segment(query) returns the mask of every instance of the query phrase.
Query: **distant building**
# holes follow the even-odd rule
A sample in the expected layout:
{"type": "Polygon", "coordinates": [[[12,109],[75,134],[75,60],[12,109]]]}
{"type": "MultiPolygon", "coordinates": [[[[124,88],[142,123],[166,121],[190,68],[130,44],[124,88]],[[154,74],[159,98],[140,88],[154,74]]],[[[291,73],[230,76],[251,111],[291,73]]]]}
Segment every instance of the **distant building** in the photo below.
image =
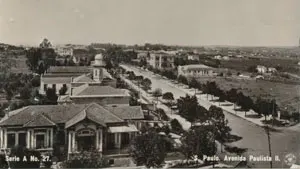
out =
{"type": "Polygon", "coordinates": [[[79,64],[81,63],[88,64],[92,59],[94,55],[95,54],[90,53],[87,49],[83,49],[79,48],[81,49],[73,49],[73,55],[72,59],[75,64],[79,64]]]}
{"type": "Polygon", "coordinates": [[[160,51],[156,52],[150,52],[150,56],[147,62],[148,64],[154,68],[159,69],[173,69],[174,67],[174,60],[176,55],[165,52],[160,51]]]}
{"type": "Polygon", "coordinates": [[[265,66],[257,65],[256,69],[258,73],[266,73],[267,72],[267,68],[265,66]]]}
{"type": "Polygon", "coordinates": [[[192,55],[190,55],[192,54],[188,55],[188,60],[200,61],[198,60],[200,59],[199,55],[194,55],[196,54],[192,55]]]}
{"type": "Polygon", "coordinates": [[[69,56],[72,57],[73,55],[73,49],[69,47],[59,47],[55,49],[56,54],[60,56],[65,57],[69,56]]]}
{"type": "Polygon", "coordinates": [[[222,59],[222,56],[221,55],[218,55],[214,56],[214,59],[218,59],[218,60],[222,59]]]}
{"type": "Polygon", "coordinates": [[[188,65],[182,66],[178,66],[178,76],[183,75],[181,76],[189,77],[193,77],[210,76],[214,76],[214,68],[201,64],[196,64],[194,65],[188,65]]]}
{"type": "Polygon", "coordinates": [[[67,94],[70,94],[70,89],[85,84],[98,84],[103,86],[107,86],[116,87],[116,81],[104,68],[105,64],[103,61],[103,55],[99,54],[95,56],[95,64],[89,67],[85,66],[58,66],[50,67],[45,75],[41,76],[41,80],[40,91],[41,94],[45,94],[47,89],[51,88],[55,89],[57,94],[58,94],[60,89],[65,85],[68,89],[67,94]]]}
{"type": "Polygon", "coordinates": [[[278,72],[277,71],[277,69],[272,67],[269,67],[267,72],[272,73],[278,72]]]}
{"type": "Polygon", "coordinates": [[[223,56],[223,58],[221,59],[225,60],[229,60],[231,58],[228,56],[223,56]]]}

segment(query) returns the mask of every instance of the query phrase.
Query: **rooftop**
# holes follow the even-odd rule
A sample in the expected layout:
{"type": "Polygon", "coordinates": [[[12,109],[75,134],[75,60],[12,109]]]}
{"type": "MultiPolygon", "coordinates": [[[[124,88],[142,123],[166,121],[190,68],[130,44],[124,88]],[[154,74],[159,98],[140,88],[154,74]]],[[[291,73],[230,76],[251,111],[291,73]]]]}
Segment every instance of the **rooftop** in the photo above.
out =
{"type": "Polygon", "coordinates": [[[201,64],[193,64],[189,65],[181,66],[182,69],[212,69],[214,68],[201,64]]]}
{"type": "Polygon", "coordinates": [[[52,66],[48,69],[47,73],[90,73],[91,71],[89,67],[83,66],[52,66]]]}
{"type": "Polygon", "coordinates": [[[117,89],[110,86],[93,85],[91,84],[86,84],[82,85],[73,89],[73,92],[71,97],[74,96],[129,96],[129,95],[126,90],[122,89],[117,89]]]}
{"type": "Polygon", "coordinates": [[[10,114],[10,116],[6,117],[0,122],[0,126],[25,126],[29,127],[44,126],[52,126],[56,124],[66,124],[71,125],[83,119],[87,118],[95,122],[104,126],[109,123],[113,123],[122,122],[127,119],[139,119],[144,118],[143,112],[141,111],[140,107],[136,106],[133,107],[129,106],[114,107],[114,111],[112,111],[111,107],[106,106],[106,107],[101,106],[95,103],[91,103],[89,104],[79,104],[57,105],[40,105],[28,106],[17,110],[17,113],[10,114]]]}
{"type": "Polygon", "coordinates": [[[67,84],[71,82],[71,77],[55,77],[45,76],[47,77],[43,77],[42,80],[45,84],[60,84],[58,83],[63,84],[67,84]]]}

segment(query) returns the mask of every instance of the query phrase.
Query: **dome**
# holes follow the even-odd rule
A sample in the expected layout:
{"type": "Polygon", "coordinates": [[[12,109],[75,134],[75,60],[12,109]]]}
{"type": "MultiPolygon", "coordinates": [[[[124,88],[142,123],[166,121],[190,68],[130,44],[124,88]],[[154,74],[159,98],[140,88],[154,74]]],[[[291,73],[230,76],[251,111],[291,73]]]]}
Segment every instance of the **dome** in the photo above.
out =
{"type": "Polygon", "coordinates": [[[95,56],[95,60],[103,60],[103,55],[102,54],[98,54],[95,56]]]}

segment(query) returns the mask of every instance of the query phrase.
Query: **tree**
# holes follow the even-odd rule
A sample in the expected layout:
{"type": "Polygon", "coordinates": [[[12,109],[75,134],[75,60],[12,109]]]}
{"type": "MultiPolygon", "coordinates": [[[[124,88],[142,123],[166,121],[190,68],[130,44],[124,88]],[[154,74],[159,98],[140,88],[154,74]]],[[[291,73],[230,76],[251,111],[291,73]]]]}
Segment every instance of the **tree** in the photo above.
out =
{"type": "Polygon", "coordinates": [[[15,66],[16,66],[16,60],[15,58],[17,57],[6,54],[1,54],[0,57],[0,72],[1,72],[0,74],[3,74],[1,73],[5,74],[9,72],[10,72],[11,68],[15,66]]]}
{"type": "Polygon", "coordinates": [[[30,86],[26,85],[28,86],[23,86],[25,87],[21,88],[20,93],[20,98],[23,99],[29,99],[31,95],[31,90],[30,86]]]}
{"type": "Polygon", "coordinates": [[[65,95],[68,89],[66,84],[64,84],[59,91],[60,96],[61,95],[65,95]]]}
{"type": "Polygon", "coordinates": [[[141,85],[142,85],[144,90],[147,91],[151,89],[151,85],[152,83],[150,79],[146,78],[142,80],[141,85]]]}
{"type": "Polygon", "coordinates": [[[162,99],[168,100],[168,101],[171,106],[171,103],[174,99],[173,93],[169,92],[167,92],[162,95],[162,99]]]}
{"type": "Polygon", "coordinates": [[[38,68],[42,65],[38,62],[41,60],[41,52],[40,50],[35,48],[32,48],[27,51],[26,52],[26,59],[27,57],[26,63],[29,68],[32,72],[39,73],[39,74],[43,71],[38,68]]]}
{"type": "Polygon", "coordinates": [[[51,42],[46,38],[44,38],[42,42],[41,42],[39,46],[41,47],[39,48],[51,48],[52,46],[51,42]]]}
{"type": "Polygon", "coordinates": [[[159,108],[159,109],[156,110],[156,111],[159,116],[161,120],[168,121],[169,119],[169,118],[166,114],[164,110],[159,108]]]}
{"type": "Polygon", "coordinates": [[[213,126],[207,125],[200,125],[202,126],[193,127],[187,132],[183,135],[181,140],[182,144],[181,151],[185,156],[188,159],[192,159],[196,154],[199,158],[203,158],[203,155],[211,156],[215,155],[215,154],[217,150],[215,142],[214,132],[213,130],[213,126]]]}
{"type": "Polygon", "coordinates": [[[40,76],[34,76],[31,80],[31,85],[34,87],[39,87],[40,85],[40,76]]]}
{"type": "Polygon", "coordinates": [[[158,98],[162,96],[162,90],[159,88],[157,88],[153,91],[152,96],[156,98],[157,102],[158,105],[158,98]]]}
{"type": "Polygon", "coordinates": [[[245,111],[245,115],[246,117],[246,112],[249,111],[252,107],[253,109],[253,106],[254,104],[252,99],[248,96],[243,96],[240,101],[240,105],[242,109],[243,110],[245,111]]]}
{"type": "Polygon", "coordinates": [[[166,141],[163,138],[152,129],[150,129],[150,130],[135,137],[131,145],[130,153],[135,162],[138,166],[140,165],[144,165],[148,168],[153,167],[159,168],[161,165],[164,161],[166,155],[166,151],[165,144],[162,144],[166,141]]]}
{"type": "Polygon", "coordinates": [[[131,70],[128,74],[128,79],[131,80],[135,80],[136,76],[134,72],[132,71],[131,70]]]}
{"type": "Polygon", "coordinates": [[[198,104],[198,101],[196,96],[189,97],[191,96],[187,95],[185,96],[187,97],[180,97],[177,101],[177,105],[179,112],[179,114],[193,124],[194,122],[198,121],[203,122],[207,120],[207,110],[203,107],[198,104]]]}
{"type": "Polygon", "coordinates": [[[108,70],[112,69],[113,67],[111,60],[107,60],[106,63],[105,68],[108,70]]]}
{"type": "Polygon", "coordinates": [[[269,109],[268,105],[269,106],[267,101],[260,98],[257,98],[256,103],[255,101],[255,105],[254,108],[255,106],[255,111],[260,114],[263,114],[265,116],[265,120],[267,120],[266,118],[270,113],[269,109]]]}
{"type": "Polygon", "coordinates": [[[178,58],[178,57],[174,59],[174,64],[176,67],[179,66],[186,65],[186,61],[182,58],[178,58]]]}
{"type": "Polygon", "coordinates": [[[170,123],[171,125],[172,132],[179,134],[183,133],[184,131],[183,127],[182,126],[177,119],[173,118],[175,119],[172,119],[170,123]]]}
{"type": "Polygon", "coordinates": [[[233,89],[235,88],[231,89],[228,91],[227,90],[226,97],[227,95],[227,100],[233,103],[234,103],[234,108],[235,110],[235,105],[237,101],[237,89],[233,89]]]}
{"type": "Polygon", "coordinates": [[[48,88],[46,91],[46,97],[49,103],[52,104],[56,104],[57,103],[58,95],[57,97],[55,89],[51,88],[48,88]]]}
{"type": "Polygon", "coordinates": [[[196,91],[199,85],[198,81],[194,78],[193,77],[189,83],[189,87],[191,88],[195,88],[195,93],[196,95],[196,91]]]}
{"type": "Polygon", "coordinates": [[[179,75],[178,80],[179,83],[182,83],[187,85],[188,83],[188,81],[186,77],[182,75],[179,75]]]}

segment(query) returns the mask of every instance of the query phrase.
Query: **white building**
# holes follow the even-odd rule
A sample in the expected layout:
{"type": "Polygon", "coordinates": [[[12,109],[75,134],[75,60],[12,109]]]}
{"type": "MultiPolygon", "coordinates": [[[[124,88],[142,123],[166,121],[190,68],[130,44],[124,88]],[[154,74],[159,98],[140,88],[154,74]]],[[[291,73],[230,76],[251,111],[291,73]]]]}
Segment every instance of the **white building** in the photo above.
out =
{"type": "Polygon", "coordinates": [[[62,56],[73,56],[73,49],[69,47],[58,47],[60,48],[56,48],[55,51],[57,55],[62,56]]]}
{"type": "Polygon", "coordinates": [[[223,58],[221,57],[223,56],[218,55],[214,56],[214,59],[219,59],[219,60],[223,58]]]}
{"type": "Polygon", "coordinates": [[[256,68],[259,74],[260,73],[266,73],[267,72],[267,68],[265,66],[257,65],[257,68],[256,68]]]}
{"type": "Polygon", "coordinates": [[[199,56],[197,55],[188,55],[188,60],[199,60],[199,56]]]}
{"type": "Polygon", "coordinates": [[[270,73],[275,73],[277,71],[276,68],[270,67],[268,69],[269,74],[270,73]]]}
{"type": "Polygon", "coordinates": [[[159,69],[171,69],[175,67],[174,64],[174,60],[176,55],[175,54],[171,54],[166,52],[159,51],[157,52],[151,52],[150,54],[150,58],[147,60],[148,64],[154,68],[159,69]]]}
{"type": "Polygon", "coordinates": [[[214,68],[205,65],[199,64],[196,64],[192,65],[188,65],[182,66],[178,66],[178,76],[183,75],[181,76],[189,77],[193,77],[210,76],[214,76],[214,68]]]}

